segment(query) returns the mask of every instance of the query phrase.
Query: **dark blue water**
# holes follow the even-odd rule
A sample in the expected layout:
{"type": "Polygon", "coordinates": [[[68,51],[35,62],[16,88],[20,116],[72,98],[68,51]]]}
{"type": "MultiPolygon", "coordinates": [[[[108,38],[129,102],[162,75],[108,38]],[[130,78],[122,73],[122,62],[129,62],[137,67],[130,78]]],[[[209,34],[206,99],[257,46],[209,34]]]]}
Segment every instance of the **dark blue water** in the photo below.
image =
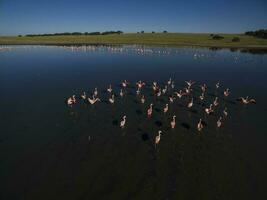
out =
{"type": "Polygon", "coordinates": [[[266,143],[267,79],[267,55],[244,53],[238,51],[191,48],[176,48],[125,46],[89,46],[85,47],[25,46],[4,46],[0,51],[0,198],[5,199],[266,199],[267,175],[266,143]],[[193,80],[197,82],[194,87],[193,97],[199,96],[199,85],[204,83],[208,84],[208,94],[204,104],[196,100],[194,107],[190,110],[186,106],[190,98],[175,101],[166,115],[161,112],[167,101],[167,95],[156,100],[151,93],[150,83],[155,80],[163,86],[171,76],[175,83],[175,91],[185,87],[185,80],[193,80]],[[93,106],[86,104],[81,100],[72,108],[67,107],[64,101],[73,94],[79,96],[84,91],[91,93],[95,87],[98,87],[102,101],[93,106]],[[107,85],[112,84],[117,95],[120,89],[119,84],[125,78],[132,84],[127,90],[127,96],[121,99],[116,95],[114,105],[107,104],[107,85]],[[135,83],[139,79],[148,83],[143,91],[147,98],[143,106],[135,94],[135,83]],[[213,116],[206,116],[202,110],[213,101],[215,96],[219,97],[220,106],[213,116]],[[258,104],[243,106],[235,98],[248,95],[256,99],[258,104]],[[224,121],[221,128],[216,128],[216,123],[225,105],[229,110],[229,117],[224,121]],[[152,119],[147,119],[146,111],[151,101],[156,105],[152,119]],[[200,117],[208,124],[200,134],[195,127],[200,117]],[[159,129],[163,131],[158,149],[154,148],[154,139],[159,129]],[[177,115],[177,125],[174,130],[170,129],[169,124],[173,114],[177,115]],[[118,125],[123,115],[127,115],[126,129],[121,130],[118,125]],[[232,94],[226,100],[222,94],[224,88],[230,88],[232,94]],[[214,90],[217,81],[222,82],[219,91],[214,90]]]}

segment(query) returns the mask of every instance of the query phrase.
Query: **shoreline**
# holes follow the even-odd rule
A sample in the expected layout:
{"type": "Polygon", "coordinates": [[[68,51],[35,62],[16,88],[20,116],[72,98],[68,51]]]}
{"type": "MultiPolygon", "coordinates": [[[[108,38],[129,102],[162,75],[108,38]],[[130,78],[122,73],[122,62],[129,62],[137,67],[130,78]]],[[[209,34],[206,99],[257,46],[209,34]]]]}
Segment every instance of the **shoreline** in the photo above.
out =
{"type": "Polygon", "coordinates": [[[217,40],[212,38],[211,34],[205,33],[206,34],[188,33],[146,33],[142,34],[130,33],[125,34],[116,34],[96,36],[43,36],[29,37],[25,36],[21,37],[11,36],[0,36],[0,46],[9,45],[54,45],[58,46],[67,45],[131,45],[157,46],[172,47],[210,48],[238,49],[254,49],[267,50],[267,39],[256,38],[252,36],[249,36],[241,34],[219,34],[224,38],[217,40]],[[232,41],[234,37],[238,37],[240,41],[236,42],[232,41]]]}

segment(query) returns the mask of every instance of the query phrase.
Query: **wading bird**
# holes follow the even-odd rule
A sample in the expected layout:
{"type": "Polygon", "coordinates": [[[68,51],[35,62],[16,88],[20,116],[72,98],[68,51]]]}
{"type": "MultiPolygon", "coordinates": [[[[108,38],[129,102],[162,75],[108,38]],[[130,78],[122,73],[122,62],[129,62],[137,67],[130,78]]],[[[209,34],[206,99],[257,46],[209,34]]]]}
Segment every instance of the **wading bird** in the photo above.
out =
{"type": "Polygon", "coordinates": [[[174,129],[176,125],[176,116],[174,115],[172,120],[170,124],[171,124],[171,128],[174,129]]]}
{"type": "Polygon", "coordinates": [[[98,91],[96,87],[94,91],[94,96],[97,97],[98,93],[98,91]]]}
{"type": "Polygon", "coordinates": [[[126,116],[123,116],[122,121],[120,123],[120,127],[123,128],[125,127],[126,121],[126,116]]]}
{"type": "Polygon", "coordinates": [[[97,101],[101,101],[100,100],[99,98],[95,98],[94,94],[92,97],[92,100],[89,96],[88,98],[88,102],[92,105],[96,103],[97,101]]]}
{"type": "Polygon", "coordinates": [[[224,117],[227,117],[228,116],[227,107],[225,107],[223,111],[224,117]]]}
{"type": "Polygon", "coordinates": [[[215,110],[212,109],[213,103],[212,105],[211,103],[209,108],[205,108],[205,112],[208,114],[210,114],[215,110]]]}
{"type": "Polygon", "coordinates": [[[161,135],[162,131],[160,130],[159,129],[158,134],[155,138],[155,149],[156,147],[159,143],[161,138],[161,135]]]}
{"type": "Polygon", "coordinates": [[[152,116],[153,108],[153,104],[151,102],[149,109],[147,111],[147,116],[150,118],[152,116]]]}
{"type": "Polygon", "coordinates": [[[230,91],[228,87],[224,92],[224,96],[227,97],[230,95],[230,91]]]}
{"type": "Polygon", "coordinates": [[[200,131],[202,130],[204,126],[202,122],[202,119],[200,119],[197,125],[197,130],[200,131]]]}
{"type": "Polygon", "coordinates": [[[219,117],[218,121],[217,122],[217,127],[220,128],[222,124],[222,117],[219,117]]]}
{"type": "Polygon", "coordinates": [[[143,94],[141,98],[141,103],[144,104],[145,102],[145,96],[143,94]]]}
{"type": "Polygon", "coordinates": [[[169,108],[168,109],[168,104],[166,104],[163,110],[164,113],[168,113],[167,112],[169,108]]]}
{"type": "Polygon", "coordinates": [[[112,92],[112,88],[111,84],[110,84],[108,89],[107,90],[110,94],[112,92]]]}
{"type": "Polygon", "coordinates": [[[255,105],[256,101],[255,99],[249,99],[248,95],[246,98],[242,97],[238,98],[238,100],[242,102],[242,103],[246,105],[246,104],[253,103],[254,103],[255,105]]]}
{"type": "Polygon", "coordinates": [[[218,98],[218,97],[216,97],[213,103],[214,106],[218,106],[219,105],[218,98]]]}
{"type": "Polygon", "coordinates": [[[124,95],[123,91],[122,90],[121,88],[120,91],[120,96],[123,97],[124,95]]]}
{"type": "Polygon", "coordinates": [[[187,107],[190,108],[193,106],[193,97],[189,103],[188,103],[187,107]]]}
{"type": "Polygon", "coordinates": [[[83,94],[82,93],[81,97],[84,101],[86,98],[86,93],[84,91],[83,94]]]}
{"type": "Polygon", "coordinates": [[[113,93],[112,95],[109,99],[109,102],[112,104],[114,104],[115,100],[114,95],[113,93]]]}

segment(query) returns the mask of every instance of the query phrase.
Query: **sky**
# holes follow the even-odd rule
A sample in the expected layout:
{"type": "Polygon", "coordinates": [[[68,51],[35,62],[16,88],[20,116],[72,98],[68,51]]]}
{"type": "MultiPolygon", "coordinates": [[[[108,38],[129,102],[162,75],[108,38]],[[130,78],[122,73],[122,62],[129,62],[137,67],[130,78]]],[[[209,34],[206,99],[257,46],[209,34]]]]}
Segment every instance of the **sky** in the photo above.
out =
{"type": "Polygon", "coordinates": [[[148,33],[152,31],[159,32],[166,30],[169,32],[218,33],[241,33],[250,30],[254,30],[262,28],[267,28],[267,0],[167,0],[132,0],[130,1],[124,0],[28,0],[0,0],[0,35],[9,35],[66,32],[87,32],[117,30],[121,30],[124,32],[135,32],[143,30],[148,33]]]}

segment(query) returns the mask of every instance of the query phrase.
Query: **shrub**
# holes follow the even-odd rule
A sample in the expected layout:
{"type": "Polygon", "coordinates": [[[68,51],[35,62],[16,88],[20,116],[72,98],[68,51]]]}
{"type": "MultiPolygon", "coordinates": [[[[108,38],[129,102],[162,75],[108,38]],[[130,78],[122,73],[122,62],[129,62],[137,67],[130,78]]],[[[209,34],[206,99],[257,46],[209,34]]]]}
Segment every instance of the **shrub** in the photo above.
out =
{"type": "Polygon", "coordinates": [[[240,40],[240,38],[238,37],[234,37],[232,40],[232,42],[239,42],[240,40]]]}
{"type": "Polygon", "coordinates": [[[212,39],[216,40],[220,40],[225,38],[224,37],[219,35],[214,35],[213,34],[212,39]]]}

